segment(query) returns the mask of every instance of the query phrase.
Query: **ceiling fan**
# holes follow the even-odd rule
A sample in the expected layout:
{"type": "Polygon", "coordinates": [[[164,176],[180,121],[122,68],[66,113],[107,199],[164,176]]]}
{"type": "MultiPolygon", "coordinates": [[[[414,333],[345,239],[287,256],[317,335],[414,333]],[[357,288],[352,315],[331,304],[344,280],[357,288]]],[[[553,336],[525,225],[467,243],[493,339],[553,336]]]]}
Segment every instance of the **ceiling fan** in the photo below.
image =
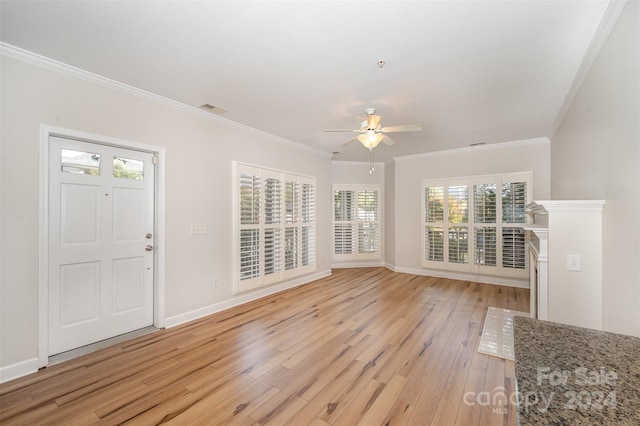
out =
{"type": "Polygon", "coordinates": [[[371,151],[381,142],[392,146],[395,142],[387,133],[399,132],[418,131],[422,131],[422,126],[418,124],[381,127],[381,117],[375,114],[376,108],[366,108],[367,119],[362,122],[359,129],[333,129],[325,130],[325,132],[344,132],[361,133],[356,137],[344,143],[346,144],[357,140],[365,147],[371,151]]]}

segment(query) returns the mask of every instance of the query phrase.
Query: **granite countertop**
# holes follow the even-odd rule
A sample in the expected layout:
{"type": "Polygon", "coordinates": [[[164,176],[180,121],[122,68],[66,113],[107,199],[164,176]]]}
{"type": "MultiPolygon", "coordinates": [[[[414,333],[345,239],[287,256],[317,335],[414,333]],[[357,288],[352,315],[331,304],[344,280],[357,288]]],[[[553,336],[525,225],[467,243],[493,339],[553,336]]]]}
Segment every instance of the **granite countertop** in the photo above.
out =
{"type": "Polygon", "coordinates": [[[543,424],[564,425],[582,424],[587,425],[640,425],[640,338],[560,324],[517,316],[514,319],[514,338],[517,390],[518,415],[519,425],[539,425],[543,424]]]}

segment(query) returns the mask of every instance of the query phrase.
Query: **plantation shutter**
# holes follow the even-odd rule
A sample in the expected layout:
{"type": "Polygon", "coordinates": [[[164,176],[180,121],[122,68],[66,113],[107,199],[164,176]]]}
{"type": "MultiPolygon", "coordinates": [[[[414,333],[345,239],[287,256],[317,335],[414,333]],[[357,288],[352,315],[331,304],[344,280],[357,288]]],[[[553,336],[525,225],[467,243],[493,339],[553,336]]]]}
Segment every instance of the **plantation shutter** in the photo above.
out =
{"type": "Polygon", "coordinates": [[[526,223],[527,186],[527,182],[503,182],[502,187],[502,267],[510,269],[525,269],[527,260],[526,251],[526,236],[524,231],[521,227],[511,226],[513,225],[526,223]]]}
{"type": "Polygon", "coordinates": [[[301,212],[302,225],[301,223],[302,236],[301,265],[306,266],[314,264],[315,260],[315,189],[313,184],[309,183],[302,183],[302,189],[301,212]]]}
{"type": "Polygon", "coordinates": [[[276,177],[269,177],[264,180],[264,275],[269,275],[278,274],[281,270],[281,245],[282,205],[282,182],[276,177]]]}
{"type": "Polygon", "coordinates": [[[378,195],[378,191],[358,191],[358,253],[375,253],[379,251],[379,228],[378,195]]]}
{"type": "Polygon", "coordinates": [[[355,191],[345,190],[336,190],[334,193],[334,254],[345,255],[354,254],[355,244],[354,245],[355,237],[354,229],[355,213],[355,191]]]}
{"type": "Polygon", "coordinates": [[[430,268],[518,278],[524,280],[527,276],[526,234],[522,228],[527,221],[526,206],[530,197],[531,172],[422,181],[422,210],[423,249],[422,266],[430,268]]]}
{"type": "Polygon", "coordinates": [[[235,254],[234,293],[256,288],[315,271],[316,245],[315,222],[316,218],[315,181],[312,177],[306,177],[248,165],[236,163],[238,214],[234,221],[234,230],[239,237],[235,254]]]}
{"type": "Polygon", "coordinates": [[[473,185],[474,223],[474,263],[477,265],[493,267],[497,267],[497,187],[496,183],[482,183],[473,185]]]}
{"type": "Polygon", "coordinates": [[[285,270],[289,270],[297,268],[299,263],[298,227],[299,217],[299,184],[295,181],[285,181],[285,237],[284,235],[285,270]]]}
{"type": "Polygon", "coordinates": [[[360,260],[379,259],[381,255],[381,214],[380,187],[376,185],[334,185],[334,260],[360,260]]]}
{"type": "Polygon", "coordinates": [[[502,230],[502,265],[504,268],[523,269],[526,267],[526,235],[522,228],[508,227],[504,227],[502,230]]]}
{"type": "Polygon", "coordinates": [[[469,187],[466,185],[452,185],[447,188],[447,202],[448,207],[447,211],[449,227],[448,228],[448,262],[453,263],[466,264],[469,260],[468,255],[469,249],[468,245],[469,237],[468,223],[469,213],[469,187]]]}
{"type": "Polygon", "coordinates": [[[240,279],[245,280],[255,278],[260,275],[260,187],[261,181],[259,177],[249,170],[240,174],[240,273],[240,279]]]}
{"type": "Polygon", "coordinates": [[[437,186],[435,187],[428,187],[424,188],[424,222],[423,226],[425,234],[425,260],[433,262],[444,262],[444,186],[437,186]]]}

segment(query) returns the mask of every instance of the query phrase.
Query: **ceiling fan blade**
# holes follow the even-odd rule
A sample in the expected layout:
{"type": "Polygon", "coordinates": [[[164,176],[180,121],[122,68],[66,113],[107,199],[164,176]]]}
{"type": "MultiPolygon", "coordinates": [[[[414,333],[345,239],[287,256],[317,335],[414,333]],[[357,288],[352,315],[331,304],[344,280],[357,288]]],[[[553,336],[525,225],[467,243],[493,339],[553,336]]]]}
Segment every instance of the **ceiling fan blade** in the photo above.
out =
{"type": "Polygon", "coordinates": [[[377,129],[378,125],[380,124],[381,118],[380,116],[376,115],[368,115],[367,118],[367,128],[370,129],[377,129]]]}
{"type": "Polygon", "coordinates": [[[382,142],[389,146],[391,146],[395,144],[396,143],[394,139],[393,139],[387,135],[384,135],[382,142]]]}
{"type": "Polygon", "coordinates": [[[325,132],[353,132],[360,133],[363,131],[359,129],[328,129],[326,130],[322,130],[325,132]]]}
{"type": "Polygon", "coordinates": [[[414,125],[403,125],[395,126],[384,127],[380,130],[385,133],[396,132],[419,131],[423,130],[421,125],[417,124],[412,124],[414,125]]]}

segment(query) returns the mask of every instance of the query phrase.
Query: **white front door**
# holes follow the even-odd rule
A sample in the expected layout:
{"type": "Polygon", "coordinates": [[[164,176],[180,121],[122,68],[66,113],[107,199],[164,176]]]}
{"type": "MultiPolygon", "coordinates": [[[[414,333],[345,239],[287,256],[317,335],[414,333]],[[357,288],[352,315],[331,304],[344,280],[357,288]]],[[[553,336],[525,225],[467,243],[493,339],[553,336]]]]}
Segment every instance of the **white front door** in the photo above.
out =
{"type": "Polygon", "coordinates": [[[154,166],[152,153],[131,150],[51,136],[50,140],[49,183],[49,356],[148,326],[153,325],[154,166]]]}

